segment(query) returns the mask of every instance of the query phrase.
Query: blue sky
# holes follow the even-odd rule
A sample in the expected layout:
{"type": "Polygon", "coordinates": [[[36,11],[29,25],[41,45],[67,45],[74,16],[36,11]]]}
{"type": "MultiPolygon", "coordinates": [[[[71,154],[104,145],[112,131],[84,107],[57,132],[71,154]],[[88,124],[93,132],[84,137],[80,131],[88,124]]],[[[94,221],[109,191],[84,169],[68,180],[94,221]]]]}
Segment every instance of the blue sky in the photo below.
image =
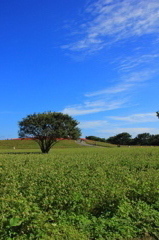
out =
{"type": "Polygon", "coordinates": [[[1,89],[0,100],[1,104],[0,113],[0,139],[13,138],[18,137],[18,122],[27,115],[35,112],[54,111],[68,113],[80,122],[79,126],[82,130],[83,136],[93,135],[106,138],[122,132],[129,132],[133,137],[140,133],[148,132],[152,134],[159,134],[159,119],[155,116],[159,108],[159,99],[158,95],[159,83],[159,0],[96,0],[92,1],[84,0],[64,0],[60,1],[54,0],[0,0],[0,7],[1,11],[0,18],[0,69],[1,89]]]}

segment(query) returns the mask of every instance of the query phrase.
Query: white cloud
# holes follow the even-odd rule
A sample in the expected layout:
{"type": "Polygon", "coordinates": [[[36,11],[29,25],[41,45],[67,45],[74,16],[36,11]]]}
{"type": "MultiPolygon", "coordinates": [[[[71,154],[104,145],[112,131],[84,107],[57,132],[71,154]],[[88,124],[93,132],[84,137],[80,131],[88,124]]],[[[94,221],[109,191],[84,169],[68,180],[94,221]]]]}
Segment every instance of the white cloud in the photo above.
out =
{"type": "MultiPolygon", "coordinates": [[[[112,69],[119,75],[116,79],[105,79],[105,85],[100,89],[95,89],[91,92],[87,92],[84,96],[88,101],[83,101],[78,105],[67,106],[62,112],[72,115],[81,115],[97,113],[97,121],[82,121],[80,124],[80,128],[92,133],[90,134],[103,137],[113,136],[122,132],[128,132],[134,137],[140,133],[148,132],[152,134],[159,134],[159,129],[144,126],[153,126],[148,124],[159,121],[155,113],[150,112],[153,110],[147,109],[148,113],[126,115],[124,116],[112,116],[99,120],[100,112],[133,106],[141,102],[136,102],[136,98],[133,99],[133,92],[142,94],[142,89],[147,87],[148,83],[148,80],[157,81],[159,58],[159,52],[157,46],[159,40],[157,39],[159,31],[159,0],[94,0],[93,3],[89,1],[90,3],[86,10],[88,17],[77,29],[76,34],[77,40],[62,47],[74,52],[78,50],[78,57],[80,52],[85,56],[90,53],[100,50],[107,46],[111,47],[115,46],[120,47],[120,43],[122,43],[121,50],[114,52],[112,50],[112,56],[118,59],[111,59],[105,62],[111,62],[116,67],[112,69]],[[140,123],[138,128],[136,123],[140,123]],[[148,33],[152,36],[147,37],[148,33]],[[116,42],[118,45],[112,45],[116,42]],[[139,39],[140,36],[145,37],[139,39]],[[130,46],[128,44],[130,40],[130,46]],[[133,100],[132,104],[130,101],[133,100]]],[[[145,96],[145,103],[147,99],[147,96],[145,96]]],[[[107,48],[108,51],[112,49],[111,48],[107,48]]],[[[109,71],[108,66],[106,69],[109,71]]]]}
{"type": "Polygon", "coordinates": [[[147,34],[159,34],[159,0],[125,0],[121,1],[117,0],[112,1],[104,0],[98,0],[88,6],[85,13],[88,13],[88,18],[83,24],[79,26],[81,29],[80,34],[83,33],[83,38],[73,43],[63,46],[65,48],[75,51],[87,50],[88,51],[95,51],[101,49],[107,45],[118,41],[123,39],[127,39],[131,37],[136,37],[141,36],[147,34]]]}
{"type": "Polygon", "coordinates": [[[122,117],[118,116],[110,116],[109,118],[113,120],[122,121],[124,121],[130,123],[136,123],[151,122],[157,122],[158,120],[157,116],[156,118],[156,113],[145,113],[141,114],[134,114],[127,116],[122,117]]]}
{"type": "Polygon", "coordinates": [[[134,83],[144,82],[152,78],[153,78],[153,77],[155,74],[156,72],[157,74],[156,70],[152,69],[154,70],[143,70],[136,72],[131,72],[130,74],[123,76],[123,80],[126,82],[131,83],[129,82],[134,83]]]}
{"type": "Polygon", "coordinates": [[[68,107],[67,107],[62,111],[64,114],[75,115],[83,115],[88,114],[101,112],[106,111],[112,110],[124,107],[124,105],[126,102],[126,100],[121,100],[119,101],[111,101],[107,102],[101,101],[90,102],[86,102],[83,104],[79,105],[75,105],[68,107]],[[101,106],[100,104],[101,102],[101,106]]]}
{"type": "Polygon", "coordinates": [[[102,130],[98,130],[98,132],[102,134],[103,137],[103,134],[107,133],[111,136],[113,136],[117,134],[119,134],[123,132],[127,132],[133,136],[134,137],[139,134],[143,133],[147,132],[145,133],[155,134],[159,134],[159,129],[155,128],[122,128],[118,127],[120,128],[115,128],[102,130]]]}
{"type": "Polygon", "coordinates": [[[142,83],[150,79],[157,73],[156,70],[142,70],[138,71],[135,71],[130,73],[126,75],[123,75],[120,79],[121,83],[114,86],[113,87],[105,88],[104,89],[93,92],[87,93],[85,95],[86,97],[90,97],[102,95],[106,94],[108,95],[119,94],[123,92],[127,92],[131,90],[136,87],[139,87],[139,83],[142,83]]]}
{"type": "Polygon", "coordinates": [[[105,106],[106,103],[104,101],[100,100],[99,101],[95,101],[91,102],[92,101],[87,101],[83,104],[85,104],[85,107],[101,107],[105,106]]]}
{"type": "Polygon", "coordinates": [[[105,108],[100,108],[86,109],[82,109],[82,107],[76,107],[78,108],[74,107],[67,107],[62,111],[64,114],[75,115],[83,115],[87,114],[96,113],[100,112],[105,111],[105,108]]]}
{"type": "Polygon", "coordinates": [[[155,134],[159,134],[159,130],[158,128],[144,127],[134,127],[136,128],[130,127],[123,127],[122,124],[119,124],[107,121],[108,120],[97,120],[95,121],[81,121],[81,124],[80,122],[79,126],[83,131],[87,131],[87,133],[86,135],[93,135],[101,137],[107,138],[110,136],[114,136],[123,132],[127,132],[133,136],[131,137],[136,137],[137,134],[148,132],[146,133],[155,134]],[[91,133],[88,133],[89,131],[89,129],[91,129],[91,133]]]}
{"type": "Polygon", "coordinates": [[[153,62],[151,61],[158,60],[159,63],[159,55],[158,53],[154,53],[152,54],[143,54],[135,57],[133,56],[124,58],[124,61],[123,58],[119,66],[119,70],[121,70],[125,72],[127,72],[139,66],[142,67],[140,66],[145,66],[145,64],[149,64],[148,65],[153,62]]]}
{"type": "MultiPolygon", "coordinates": [[[[89,100],[78,105],[68,106],[63,110],[63,113],[67,113],[71,115],[82,115],[102,112],[119,108],[128,107],[128,100],[131,101],[134,92],[138,91],[147,86],[146,81],[151,80],[156,81],[155,77],[159,73],[158,69],[159,57],[159,51],[152,46],[153,41],[157,44],[157,38],[159,31],[159,0],[95,0],[88,5],[85,12],[88,16],[83,23],[79,27],[76,32],[76,36],[78,40],[62,47],[74,51],[79,51],[86,54],[90,52],[94,52],[103,48],[108,45],[113,47],[112,43],[122,40],[122,43],[126,43],[125,47],[128,51],[123,51],[121,56],[121,52],[117,52],[116,56],[120,56],[116,62],[118,66],[115,70],[119,74],[117,79],[113,79],[114,84],[109,87],[107,87],[109,79],[106,80],[105,86],[101,89],[94,89],[94,91],[85,93],[85,97],[89,100]],[[139,41],[139,45],[134,43],[139,36],[143,36],[149,34],[154,34],[155,38],[144,38],[145,40],[150,42],[151,47],[144,45],[139,41]],[[127,48],[127,44],[126,40],[130,41],[131,37],[133,40],[132,49],[127,48]],[[98,101],[94,101],[91,99],[101,99],[98,101]],[[129,95],[129,99],[125,99],[129,95]]],[[[111,117],[112,120],[127,122],[127,123],[144,122],[153,122],[157,121],[153,113],[148,113],[146,114],[137,114],[121,117],[111,117]]],[[[86,126],[93,126],[97,128],[103,121],[96,121],[91,124],[90,122],[84,124],[86,126]]],[[[135,102],[129,105],[130,106],[136,104],[135,102]]]]}
{"type": "Polygon", "coordinates": [[[95,96],[106,94],[114,94],[126,91],[133,87],[135,85],[131,84],[127,84],[123,83],[121,84],[120,84],[116,86],[109,88],[105,89],[90,93],[85,94],[86,97],[90,97],[95,96]]]}
{"type": "Polygon", "coordinates": [[[84,129],[85,127],[87,129],[92,128],[94,128],[92,129],[105,126],[109,123],[108,122],[103,120],[104,121],[101,120],[97,120],[99,121],[84,121],[80,122],[79,127],[84,129]]]}

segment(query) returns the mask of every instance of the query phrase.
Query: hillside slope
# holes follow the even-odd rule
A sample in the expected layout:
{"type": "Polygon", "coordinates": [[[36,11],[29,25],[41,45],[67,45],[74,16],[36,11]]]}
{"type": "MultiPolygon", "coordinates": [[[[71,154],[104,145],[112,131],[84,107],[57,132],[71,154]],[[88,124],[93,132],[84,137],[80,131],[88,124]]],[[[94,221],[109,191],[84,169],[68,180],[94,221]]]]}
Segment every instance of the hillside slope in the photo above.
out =
{"type": "MultiPolygon", "coordinates": [[[[31,140],[0,140],[0,149],[39,149],[39,147],[37,143],[35,141],[31,140]]],[[[73,140],[61,140],[57,142],[53,147],[54,148],[79,148],[84,147],[86,146],[82,146],[78,144],[73,140]]]]}

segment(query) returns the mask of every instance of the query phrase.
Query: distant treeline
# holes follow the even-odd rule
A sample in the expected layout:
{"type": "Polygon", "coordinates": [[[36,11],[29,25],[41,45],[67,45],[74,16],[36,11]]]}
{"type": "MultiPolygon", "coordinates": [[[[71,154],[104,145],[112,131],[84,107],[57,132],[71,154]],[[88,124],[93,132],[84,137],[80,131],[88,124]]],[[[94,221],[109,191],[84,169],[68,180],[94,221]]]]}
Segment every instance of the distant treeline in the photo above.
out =
{"type": "Polygon", "coordinates": [[[86,139],[96,141],[105,142],[118,145],[134,145],[151,146],[159,146],[159,134],[153,135],[152,135],[149,133],[145,133],[139,134],[134,138],[128,133],[127,132],[123,132],[123,133],[118,134],[114,136],[107,138],[109,139],[103,138],[102,138],[94,136],[86,136],[86,139]]]}
{"type": "Polygon", "coordinates": [[[94,136],[86,136],[86,139],[96,141],[103,142],[107,142],[107,139],[94,136]]]}

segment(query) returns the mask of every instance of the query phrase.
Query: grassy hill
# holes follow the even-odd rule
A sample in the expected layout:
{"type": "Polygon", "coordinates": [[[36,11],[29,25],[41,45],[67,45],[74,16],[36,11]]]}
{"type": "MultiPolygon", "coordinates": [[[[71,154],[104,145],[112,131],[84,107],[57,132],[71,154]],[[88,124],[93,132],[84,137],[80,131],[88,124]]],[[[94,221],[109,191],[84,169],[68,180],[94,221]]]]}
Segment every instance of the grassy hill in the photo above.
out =
{"type": "MultiPolygon", "coordinates": [[[[37,143],[35,141],[31,140],[0,140],[0,149],[6,149],[10,150],[15,148],[16,149],[39,149],[39,147],[37,143]]],[[[53,147],[54,148],[79,148],[84,147],[86,146],[82,146],[78,144],[73,140],[61,140],[57,142],[53,147]]]]}
{"type": "Polygon", "coordinates": [[[95,141],[91,140],[87,140],[86,138],[85,142],[92,145],[96,146],[107,147],[116,147],[116,145],[104,142],[95,141]]]}

